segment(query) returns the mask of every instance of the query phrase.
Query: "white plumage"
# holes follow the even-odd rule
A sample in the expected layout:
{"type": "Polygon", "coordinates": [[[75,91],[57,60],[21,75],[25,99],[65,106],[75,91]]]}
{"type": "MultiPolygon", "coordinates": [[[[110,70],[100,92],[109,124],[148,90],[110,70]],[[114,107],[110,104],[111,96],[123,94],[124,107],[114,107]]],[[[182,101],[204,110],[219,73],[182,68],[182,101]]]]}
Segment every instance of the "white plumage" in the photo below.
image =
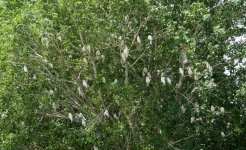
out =
{"type": "Polygon", "coordinates": [[[94,150],[99,150],[98,147],[94,146],[94,148],[93,146],[94,150]]]}
{"type": "Polygon", "coordinates": [[[37,77],[34,73],[33,78],[34,81],[35,79],[36,81],[37,77]]]}
{"type": "Polygon", "coordinates": [[[109,117],[109,111],[107,110],[104,111],[104,116],[109,117]]]}
{"type": "Polygon", "coordinates": [[[53,89],[52,91],[51,89],[49,92],[50,95],[53,95],[54,93],[53,89]]]}
{"type": "Polygon", "coordinates": [[[86,127],[86,121],[83,117],[81,122],[84,127],[86,127]]]}
{"type": "Polygon", "coordinates": [[[115,119],[119,119],[117,115],[115,114],[113,114],[113,116],[115,119]]]}
{"type": "Polygon", "coordinates": [[[126,58],[128,58],[129,52],[129,50],[127,46],[125,46],[123,53],[125,54],[126,58]]]}
{"type": "Polygon", "coordinates": [[[182,113],[185,113],[186,110],[184,106],[182,104],[181,109],[182,113]]]}
{"type": "Polygon", "coordinates": [[[188,67],[188,73],[189,77],[192,77],[193,73],[191,67],[188,67]]]}
{"type": "Polygon", "coordinates": [[[161,78],[161,82],[165,85],[166,84],[165,77],[163,75],[161,78]]]}
{"type": "Polygon", "coordinates": [[[105,83],[106,83],[106,81],[105,77],[102,77],[102,82],[105,83]]]}
{"type": "Polygon", "coordinates": [[[141,44],[141,40],[139,36],[137,36],[137,41],[140,45],[141,44]]]}
{"type": "Polygon", "coordinates": [[[215,110],[215,108],[212,104],[210,109],[213,113],[215,110]]]}
{"type": "Polygon", "coordinates": [[[221,132],[221,136],[224,137],[225,137],[225,133],[223,132],[221,132]]]}
{"type": "Polygon", "coordinates": [[[121,54],[122,60],[124,62],[126,62],[126,58],[127,58],[124,52],[121,54]]]}
{"type": "Polygon", "coordinates": [[[78,87],[78,91],[80,96],[83,97],[84,97],[84,93],[81,87],[79,85],[78,87]]]}
{"type": "Polygon", "coordinates": [[[70,112],[68,115],[68,119],[69,118],[72,123],[73,121],[73,116],[70,112]]]}
{"type": "Polygon", "coordinates": [[[28,71],[27,65],[26,67],[25,65],[23,69],[26,74],[28,71]]]}
{"type": "Polygon", "coordinates": [[[191,122],[192,124],[195,120],[195,117],[191,117],[191,122]]]}
{"type": "Polygon", "coordinates": [[[88,46],[86,48],[89,53],[91,52],[91,48],[90,45],[86,45],[88,46]]]}
{"type": "Polygon", "coordinates": [[[182,75],[180,76],[184,76],[184,72],[182,68],[179,68],[179,73],[182,75]]]}
{"type": "Polygon", "coordinates": [[[150,42],[151,45],[153,40],[153,39],[151,35],[148,35],[148,39],[150,42]]]}
{"type": "Polygon", "coordinates": [[[98,56],[100,56],[100,51],[98,49],[96,52],[96,56],[100,57],[98,56]]]}
{"type": "Polygon", "coordinates": [[[85,88],[89,88],[89,87],[88,83],[84,80],[83,79],[82,83],[85,88]]]}
{"type": "Polygon", "coordinates": [[[146,79],[146,84],[148,87],[151,80],[151,78],[147,76],[146,79]]]}
{"type": "Polygon", "coordinates": [[[224,107],[221,107],[220,110],[221,113],[224,113],[225,111],[224,107]]]}
{"type": "Polygon", "coordinates": [[[145,76],[145,75],[148,71],[148,70],[145,66],[142,71],[142,75],[145,76]]]}
{"type": "Polygon", "coordinates": [[[168,76],[166,79],[168,84],[171,84],[171,80],[168,76]]]}

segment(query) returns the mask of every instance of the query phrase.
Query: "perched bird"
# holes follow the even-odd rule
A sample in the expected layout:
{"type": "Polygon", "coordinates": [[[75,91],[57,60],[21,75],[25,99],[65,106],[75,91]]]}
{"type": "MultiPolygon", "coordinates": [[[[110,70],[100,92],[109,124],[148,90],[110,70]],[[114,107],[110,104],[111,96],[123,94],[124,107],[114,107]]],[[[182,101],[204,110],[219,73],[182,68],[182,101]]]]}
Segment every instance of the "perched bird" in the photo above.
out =
{"type": "Polygon", "coordinates": [[[85,88],[89,88],[89,87],[88,83],[84,80],[82,80],[82,83],[85,88]]]}
{"type": "Polygon", "coordinates": [[[179,73],[182,75],[180,76],[184,76],[184,72],[182,68],[179,68],[179,73]]]}
{"type": "Polygon", "coordinates": [[[161,81],[165,86],[166,82],[165,77],[163,75],[161,78],[161,81]]]}
{"type": "Polygon", "coordinates": [[[171,84],[171,80],[168,76],[166,79],[168,84],[171,84]]]}
{"type": "Polygon", "coordinates": [[[151,78],[147,76],[146,79],[146,84],[148,87],[151,80],[151,78]]]}
{"type": "Polygon", "coordinates": [[[152,44],[153,38],[151,35],[148,35],[148,39],[150,42],[150,44],[152,44]]]}
{"type": "Polygon", "coordinates": [[[129,50],[127,46],[125,46],[123,53],[125,54],[126,58],[128,58],[129,50]]]}
{"type": "Polygon", "coordinates": [[[188,73],[189,77],[192,77],[193,73],[191,67],[188,67],[188,73]]]}
{"type": "Polygon", "coordinates": [[[224,107],[221,107],[220,110],[221,113],[224,113],[225,111],[224,107]]]}
{"type": "Polygon", "coordinates": [[[107,110],[104,111],[104,116],[107,117],[109,117],[109,111],[107,110]]]}
{"type": "Polygon", "coordinates": [[[27,66],[24,66],[23,69],[25,73],[29,73],[28,72],[27,66]]]}
{"type": "Polygon", "coordinates": [[[72,123],[73,121],[73,116],[70,112],[68,115],[68,119],[69,118],[72,123]]]}
{"type": "Polygon", "coordinates": [[[139,36],[137,36],[137,43],[141,44],[141,40],[139,36]]]}
{"type": "Polygon", "coordinates": [[[215,108],[212,104],[210,109],[213,113],[215,110],[215,108]]]}

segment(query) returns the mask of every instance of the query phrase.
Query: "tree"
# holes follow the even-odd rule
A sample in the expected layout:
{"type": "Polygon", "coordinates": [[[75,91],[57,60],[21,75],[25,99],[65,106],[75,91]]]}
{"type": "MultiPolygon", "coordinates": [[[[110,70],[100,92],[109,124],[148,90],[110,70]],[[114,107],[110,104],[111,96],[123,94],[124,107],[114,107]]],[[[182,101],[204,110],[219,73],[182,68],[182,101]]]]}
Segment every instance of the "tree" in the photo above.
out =
{"type": "Polygon", "coordinates": [[[237,42],[237,38],[245,36],[245,5],[243,1],[214,2],[202,0],[198,1],[159,1],[143,0],[133,1],[129,0],[119,1],[87,1],[71,0],[47,1],[38,0],[34,1],[2,1],[0,14],[2,19],[1,31],[1,59],[0,63],[3,80],[1,86],[1,94],[0,101],[2,117],[0,124],[2,134],[0,148],[5,149],[130,149],[238,149],[245,147],[245,101],[245,41],[241,40],[237,42]]]}

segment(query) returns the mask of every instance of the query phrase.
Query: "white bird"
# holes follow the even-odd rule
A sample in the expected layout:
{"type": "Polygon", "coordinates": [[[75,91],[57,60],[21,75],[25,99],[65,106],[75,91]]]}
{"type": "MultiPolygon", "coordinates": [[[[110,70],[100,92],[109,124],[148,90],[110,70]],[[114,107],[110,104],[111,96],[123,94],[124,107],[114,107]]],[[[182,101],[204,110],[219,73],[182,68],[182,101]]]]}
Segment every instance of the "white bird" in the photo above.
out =
{"type": "Polygon", "coordinates": [[[145,75],[148,71],[148,70],[145,66],[142,71],[142,75],[145,76],[145,75]]]}
{"type": "Polygon", "coordinates": [[[105,83],[106,83],[106,81],[105,77],[102,77],[102,82],[105,83]]]}
{"type": "Polygon", "coordinates": [[[224,113],[225,111],[224,107],[221,107],[220,110],[221,113],[224,113]]]}
{"type": "Polygon", "coordinates": [[[100,51],[98,49],[96,52],[96,56],[99,57],[100,55],[100,51]]]}
{"type": "Polygon", "coordinates": [[[240,59],[234,59],[234,65],[238,64],[239,60],[240,59]]]}
{"type": "Polygon", "coordinates": [[[104,111],[104,116],[109,117],[109,111],[107,110],[104,111]]]}
{"type": "Polygon", "coordinates": [[[84,63],[87,64],[88,64],[88,62],[86,58],[83,58],[84,63]]]}
{"type": "Polygon", "coordinates": [[[53,95],[54,93],[53,89],[52,91],[51,89],[49,92],[50,95],[53,95]]]}
{"type": "Polygon", "coordinates": [[[113,117],[116,119],[119,119],[117,115],[114,113],[113,117]]]}
{"type": "Polygon", "coordinates": [[[91,52],[91,48],[90,45],[87,45],[87,48],[86,48],[89,53],[91,52]]]}
{"type": "Polygon", "coordinates": [[[246,58],[243,58],[242,60],[242,64],[245,64],[246,62],[246,58]]]}
{"type": "Polygon", "coordinates": [[[125,46],[123,53],[125,54],[126,58],[128,58],[129,52],[129,50],[127,46],[125,46]]]}
{"type": "Polygon", "coordinates": [[[224,72],[224,73],[226,76],[230,76],[230,71],[226,69],[224,72]]]}
{"type": "Polygon", "coordinates": [[[151,35],[148,35],[148,39],[150,42],[151,45],[153,40],[153,39],[151,35]]]}
{"type": "Polygon", "coordinates": [[[93,146],[94,150],[99,150],[98,147],[94,146],[94,148],[93,146]]]}
{"type": "Polygon", "coordinates": [[[191,67],[188,67],[188,73],[189,77],[192,77],[193,74],[192,69],[191,67]]]}
{"type": "Polygon", "coordinates": [[[87,51],[86,50],[86,46],[83,46],[82,49],[83,52],[87,51]]]}
{"type": "Polygon", "coordinates": [[[59,41],[62,41],[62,39],[60,35],[57,36],[57,37],[59,41]]]}
{"type": "Polygon", "coordinates": [[[28,72],[27,66],[24,66],[23,69],[25,73],[29,73],[28,72]]]}
{"type": "Polygon", "coordinates": [[[225,137],[225,133],[223,132],[221,132],[221,136],[224,137],[225,137]]]}
{"type": "Polygon", "coordinates": [[[145,73],[149,72],[148,71],[148,70],[145,66],[143,69],[144,74],[145,73]]]}
{"type": "Polygon", "coordinates": [[[195,117],[191,117],[191,122],[192,124],[195,120],[195,117]]]}
{"type": "Polygon", "coordinates": [[[147,76],[146,79],[146,84],[148,87],[151,80],[151,78],[147,76]]]}
{"type": "Polygon", "coordinates": [[[81,113],[79,113],[78,116],[79,118],[83,118],[83,114],[81,113]]]}
{"type": "Polygon", "coordinates": [[[89,87],[88,83],[84,80],[82,80],[82,83],[85,88],[89,88],[89,87]]]}
{"type": "Polygon", "coordinates": [[[166,79],[168,84],[171,84],[171,80],[168,76],[166,79]]]}
{"type": "Polygon", "coordinates": [[[1,118],[3,119],[7,118],[7,114],[3,113],[2,115],[1,113],[1,118]]]}
{"type": "Polygon", "coordinates": [[[52,63],[47,64],[49,65],[49,67],[53,69],[53,67],[54,67],[52,63]]]}
{"type": "Polygon", "coordinates": [[[137,36],[137,41],[140,45],[141,44],[141,40],[139,36],[137,36]]]}
{"type": "Polygon", "coordinates": [[[125,22],[128,22],[129,18],[129,16],[127,14],[124,18],[125,22]]]}
{"type": "Polygon", "coordinates": [[[235,67],[234,66],[235,70],[239,70],[241,67],[240,63],[238,63],[235,67]]]}
{"type": "Polygon", "coordinates": [[[106,56],[102,55],[100,56],[103,62],[104,62],[105,58],[105,57],[106,56]]]}
{"type": "Polygon", "coordinates": [[[210,109],[213,113],[215,110],[215,108],[212,104],[210,109]]]}
{"type": "Polygon", "coordinates": [[[123,63],[124,61],[125,63],[127,58],[124,52],[121,54],[122,59],[123,63]]]}
{"type": "Polygon", "coordinates": [[[33,80],[36,80],[37,78],[35,74],[33,76],[33,80]]]}
{"type": "Polygon", "coordinates": [[[226,61],[229,61],[231,58],[227,55],[223,55],[223,59],[226,61]]]}
{"type": "Polygon", "coordinates": [[[78,86],[78,91],[80,96],[83,97],[84,97],[84,93],[80,86],[78,86]]]}
{"type": "Polygon", "coordinates": [[[181,107],[182,113],[185,113],[186,110],[184,106],[182,105],[181,107]]]}
{"type": "Polygon", "coordinates": [[[84,127],[86,127],[86,121],[83,117],[81,122],[84,127]]]}
{"type": "Polygon", "coordinates": [[[69,118],[72,123],[73,121],[73,116],[70,112],[68,115],[68,119],[69,118]]]}
{"type": "Polygon", "coordinates": [[[179,68],[179,73],[182,75],[180,76],[184,76],[184,72],[182,68],[179,68]]]}
{"type": "Polygon", "coordinates": [[[161,78],[161,82],[165,85],[166,84],[165,77],[163,75],[161,78]]]}

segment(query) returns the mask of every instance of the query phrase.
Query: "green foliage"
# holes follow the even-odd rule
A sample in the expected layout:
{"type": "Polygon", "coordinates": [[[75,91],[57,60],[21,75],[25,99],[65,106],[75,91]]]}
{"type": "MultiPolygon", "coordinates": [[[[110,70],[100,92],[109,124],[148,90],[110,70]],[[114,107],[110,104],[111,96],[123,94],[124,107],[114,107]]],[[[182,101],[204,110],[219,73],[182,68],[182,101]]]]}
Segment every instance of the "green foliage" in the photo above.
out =
{"type": "Polygon", "coordinates": [[[237,41],[239,37],[245,36],[245,2],[241,1],[216,2],[202,0],[185,2],[181,1],[125,0],[120,1],[58,0],[48,1],[44,0],[20,1],[13,1],[1,0],[0,5],[0,75],[1,79],[0,84],[0,149],[95,149],[201,149],[245,149],[246,108],[245,99],[246,94],[245,77],[246,67],[245,40],[237,41]]]}

